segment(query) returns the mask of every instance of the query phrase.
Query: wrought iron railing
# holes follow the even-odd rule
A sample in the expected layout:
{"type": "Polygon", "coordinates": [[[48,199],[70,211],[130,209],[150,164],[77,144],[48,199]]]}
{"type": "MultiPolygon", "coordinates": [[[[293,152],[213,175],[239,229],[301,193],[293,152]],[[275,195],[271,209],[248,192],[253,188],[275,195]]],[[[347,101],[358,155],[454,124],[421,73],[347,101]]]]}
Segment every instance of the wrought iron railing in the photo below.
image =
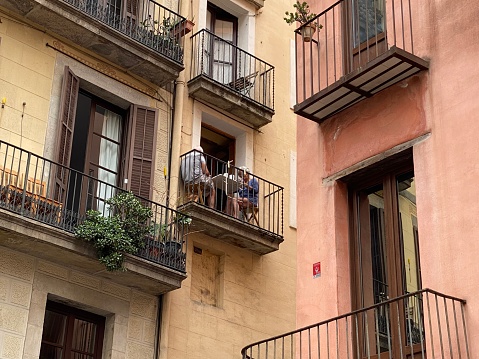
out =
{"type": "Polygon", "coordinates": [[[313,19],[296,30],[296,77],[298,86],[296,103],[300,103],[326,88],[357,69],[372,61],[394,46],[414,55],[413,26],[413,13],[411,9],[411,0],[373,1],[339,0],[320,13],[313,19]],[[310,41],[304,41],[305,32],[311,27],[315,27],[315,31],[310,41]]]}
{"type": "Polygon", "coordinates": [[[195,150],[193,150],[181,156],[180,163],[180,177],[183,181],[180,196],[184,203],[195,201],[199,204],[226,215],[232,219],[260,229],[278,237],[283,237],[283,187],[279,186],[256,175],[249,173],[245,176],[245,172],[249,171],[244,167],[236,167],[227,162],[195,150]],[[210,176],[202,175],[201,163],[205,164],[210,176]]]}
{"type": "Polygon", "coordinates": [[[163,55],[180,64],[183,64],[183,40],[180,35],[185,18],[152,0],[134,0],[122,1],[118,0],[105,2],[97,0],[60,0],[71,5],[83,13],[108,26],[120,32],[126,36],[146,46],[152,50],[163,55]]]}
{"type": "MultiPolygon", "coordinates": [[[[109,206],[104,202],[124,190],[110,183],[103,181],[70,168],[66,167],[13,145],[0,141],[0,207],[10,211],[68,232],[74,233],[77,226],[82,223],[88,210],[97,210],[105,216],[110,215],[109,206]]],[[[136,196],[141,203],[152,210],[153,215],[146,225],[151,228],[150,233],[144,239],[145,246],[136,255],[142,258],[184,272],[186,263],[186,244],[189,221],[188,217],[177,211],[144,198],[136,196]]]]}
{"type": "Polygon", "coordinates": [[[426,352],[428,358],[471,358],[469,348],[464,311],[465,301],[451,296],[445,295],[430,289],[425,289],[392,299],[293,331],[251,344],[242,349],[242,359],[335,359],[426,358],[426,352]]]}
{"type": "Polygon", "coordinates": [[[193,50],[192,55],[191,78],[193,79],[199,76],[204,76],[238,94],[270,109],[274,111],[274,67],[227,41],[215,35],[207,30],[203,29],[192,36],[192,42],[193,50]]]}

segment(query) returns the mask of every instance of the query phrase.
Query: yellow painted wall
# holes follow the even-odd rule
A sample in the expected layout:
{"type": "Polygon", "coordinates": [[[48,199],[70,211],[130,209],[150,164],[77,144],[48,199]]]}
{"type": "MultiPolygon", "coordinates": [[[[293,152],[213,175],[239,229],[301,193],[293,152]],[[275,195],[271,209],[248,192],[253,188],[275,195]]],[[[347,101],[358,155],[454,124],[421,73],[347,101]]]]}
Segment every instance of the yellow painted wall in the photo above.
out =
{"type": "Polygon", "coordinates": [[[0,139],[37,153],[42,153],[47,125],[48,114],[50,103],[51,85],[56,54],[53,50],[45,46],[49,36],[28,25],[7,16],[2,16],[0,26],[0,98],[6,98],[5,108],[0,109],[0,139]]]}

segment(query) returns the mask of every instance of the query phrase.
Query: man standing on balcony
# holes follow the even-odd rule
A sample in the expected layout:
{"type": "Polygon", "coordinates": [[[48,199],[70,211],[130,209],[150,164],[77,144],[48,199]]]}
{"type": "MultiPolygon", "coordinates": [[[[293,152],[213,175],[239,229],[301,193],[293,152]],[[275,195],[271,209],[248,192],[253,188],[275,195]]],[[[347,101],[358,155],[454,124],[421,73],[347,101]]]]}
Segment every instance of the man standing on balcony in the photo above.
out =
{"type": "Polygon", "coordinates": [[[202,197],[205,203],[208,196],[208,205],[211,209],[215,207],[215,201],[216,193],[213,181],[212,181],[211,176],[206,164],[206,160],[203,154],[203,148],[199,146],[184,156],[181,165],[181,173],[187,195],[197,195],[202,197]]]}

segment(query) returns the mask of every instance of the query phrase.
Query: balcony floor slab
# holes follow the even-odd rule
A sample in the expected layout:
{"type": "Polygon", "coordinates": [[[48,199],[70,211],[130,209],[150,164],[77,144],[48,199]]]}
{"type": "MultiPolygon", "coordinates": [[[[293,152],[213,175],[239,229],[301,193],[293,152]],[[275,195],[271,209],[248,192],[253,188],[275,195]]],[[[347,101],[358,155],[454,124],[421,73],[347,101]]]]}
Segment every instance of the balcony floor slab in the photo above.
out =
{"type": "Polygon", "coordinates": [[[300,103],[294,106],[294,112],[299,115],[318,123],[321,123],[330,117],[351,106],[393,85],[414,75],[423,70],[427,70],[429,66],[428,62],[397,47],[393,47],[372,61],[350,73],[331,85],[322,90],[300,103]]]}
{"type": "Polygon", "coordinates": [[[283,237],[274,234],[258,227],[233,218],[222,213],[199,204],[195,202],[188,202],[177,209],[186,214],[192,218],[192,222],[190,226],[190,233],[197,231],[208,235],[222,241],[239,247],[244,248],[261,255],[273,252],[279,249],[279,244],[283,242],[283,237]]]}
{"type": "Polygon", "coordinates": [[[53,0],[49,1],[41,0],[0,0],[0,6],[35,23],[42,29],[52,34],[57,35],[98,55],[114,64],[123,68],[135,75],[142,77],[156,85],[161,86],[177,78],[180,71],[184,70],[184,65],[112,28],[61,0],[53,0]]]}
{"type": "Polygon", "coordinates": [[[268,108],[239,94],[226,86],[222,85],[211,79],[205,76],[197,76],[188,82],[188,90],[190,96],[197,99],[202,102],[212,105],[226,112],[234,115],[246,125],[258,128],[263,126],[272,122],[272,117],[274,114],[274,110],[268,108]]]}
{"type": "Polygon", "coordinates": [[[182,281],[186,278],[186,274],[165,267],[133,255],[126,255],[124,262],[125,272],[108,272],[98,260],[94,248],[89,244],[80,240],[69,233],[7,211],[0,208],[0,245],[39,258],[108,280],[124,286],[154,295],[159,295],[180,288],[182,281]]]}

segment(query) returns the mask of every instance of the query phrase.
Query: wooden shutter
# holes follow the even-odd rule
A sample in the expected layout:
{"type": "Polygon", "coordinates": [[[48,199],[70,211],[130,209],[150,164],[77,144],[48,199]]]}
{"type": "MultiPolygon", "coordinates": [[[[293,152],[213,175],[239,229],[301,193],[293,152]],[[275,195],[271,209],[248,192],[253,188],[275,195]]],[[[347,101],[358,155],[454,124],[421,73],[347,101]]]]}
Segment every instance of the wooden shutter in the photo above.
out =
{"type": "Polygon", "coordinates": [[[134,26],[137,25],[138,9],[138,1],[140,0],[126,0],[124,3],[124,12],[126,16],[127,22],[127,30],[133,32],[134,30],[134,26]]]}
{"type": "MultiPolygon", "coordinates": [[[[57,162],[64,166],[69,167],[70,163],[71,152],[77,105],[79,86],[79,78],[72,72],[68,66],[65,66],[63,80],[59,114],[58,119],[59,121],[58,128],[59,126],[57,138],[58,152],[57,162]]],[[[55,176],[55,198],[60,201],[63,201],[68,182],[68,172],[62,167],[58,166],[55,176]]]]}
{"type": "Polygon", "coordinates": [[[154,181],[155,159],[157,131],[157,121],[158,111],[155,109],[144,107],[137,105],[132,105],[130,111],[130,133],[128,146],[127,167],[128,168],[127,175],[128,183],[127,188],[135,194],[145,198],[152,199],[152,193],[154,181]]]}

